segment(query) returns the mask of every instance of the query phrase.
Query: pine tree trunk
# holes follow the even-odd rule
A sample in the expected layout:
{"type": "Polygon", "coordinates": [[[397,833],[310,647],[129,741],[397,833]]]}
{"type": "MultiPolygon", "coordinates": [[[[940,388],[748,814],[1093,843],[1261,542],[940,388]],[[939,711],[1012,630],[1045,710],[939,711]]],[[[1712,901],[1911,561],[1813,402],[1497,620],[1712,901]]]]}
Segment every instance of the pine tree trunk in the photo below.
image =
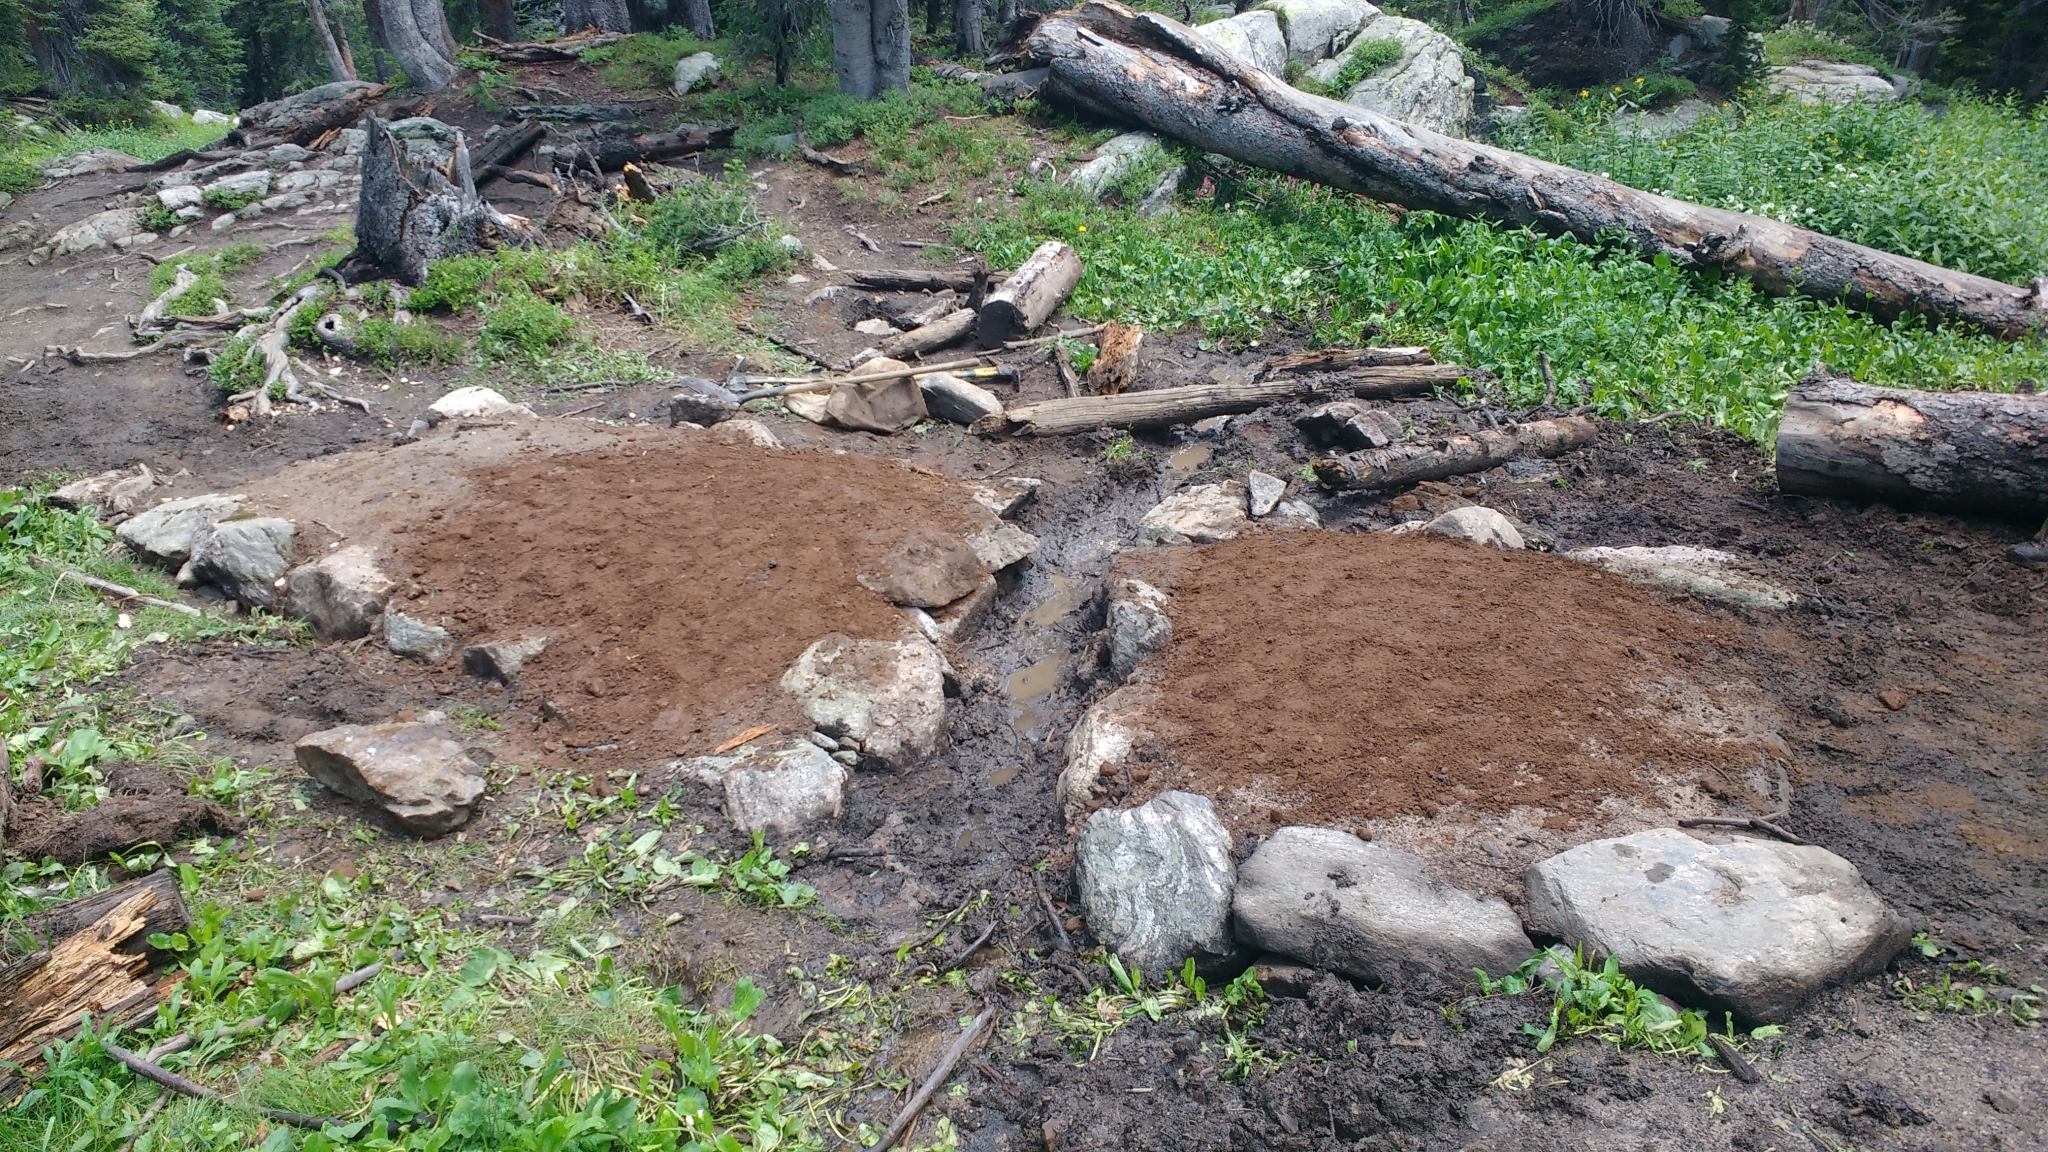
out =
{"type": "MultiPolygon", "coordinates": [[[[671,20],[685,28],[693,36],[700,40],[708,41],[715,38],[716,33],[709,0],[672,0],[670,6],[671,20]]],[[[775,5],[771,4],[768,15],[772,22],[778,14],[775,5]]]]}
{"type": "Polygon", "coordinates": [[[971,60],[985,55],[983,28],[983,0],[955,0],[954,13],[954,27],[956,52],[971,60]]]}
{"type": "Polygon", "coordinates": [[[421,92],[432,93],[446,89],[459,70],[455,60],[456,52],[440,0],[363,0],[373,45],[391,53],[414,86],[421,92]]]}
{"type": "Polygon", "coordinates": [[[908,0],[871,0],[873,48],[875,63],[876,95],[891,91],[908,91],[912,57],[908,0]]]}
{"type": "Polygon", "coordinates": [[[871,99],[876,93],[876,76],[873,34],[873,0],[832,0],[830,7],[834,65],[841,93],[859,99],[871,99]]]}
{"type": "Polygon", "coordinates": [[[605,31],[632,32],[630,12],[625,0],[565,0],[563,22],[565,31],[573,33],[589,26],[605,31]]]}
{"type": "Polygon", "coordinates": [[[334,35],[321,0],[305,0],[311,25],[320,44],[323,55],[334,80],[353,80],[357,78],[349,61],[344,55],[334,35]]]}
{"type": "Polygon", "coordinates": [[[480,13],[485,34],[498,41],[513,42],[518,41],[518,25],[516,7],[512,0],[479,0],[480,13]]]}
{"type": "Polygon", "coordinates": [[[1390,203],[1572,236],[1589,243],[1617,233],[1641,255],[1692,269],[1718,269],[1746,276],[1761,291],[1776,295],[1799,294],[1869,311],[1885,321],[1908,315],[1969,324],[2014,340],[2048,325],[2048,276],[2023,288],[1857,245],[1767,218],[1693,204],[1632,189],[1610,180],[1516,153],[1416,129],[1366,109],[1300,92],[1226,54],[1185,26],[1155,13],[1136,13],[1109,0],[1091,1],[1043,20],[1026,41],[1026,54],[1050,70],[1041,94],[1112,121],[1136,122],[1208,151],[1390,203]]]}

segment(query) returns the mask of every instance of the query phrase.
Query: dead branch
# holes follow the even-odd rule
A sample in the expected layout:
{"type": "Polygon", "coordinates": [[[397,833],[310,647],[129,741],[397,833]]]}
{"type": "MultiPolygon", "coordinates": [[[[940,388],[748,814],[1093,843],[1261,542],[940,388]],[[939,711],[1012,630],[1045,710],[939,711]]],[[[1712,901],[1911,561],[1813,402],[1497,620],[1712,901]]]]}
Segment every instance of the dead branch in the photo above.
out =
{"type": "Polygon", "coordinates": [[[887,1152],[907,1133],[931,1098],[950,1076],[954,1067],[995,1016],[997,1009],[989,1004],[949,1049],[917,1092],[899,1113],[881,1138],[867,1148],[865,1152],[887,1152]]]}
{"type": "MultiPolygon", "coordinates": [[[[150,596],[132,588],[70,569],[57,568],[59,581],[68,580],[110,594],[125,600],[131,600],[156,607],[164,608],[195,617],[200,617],[204,615],[200,610],[191,606],[150,596]]],[[[47,561],[36,557],[31,557],[31,562],[44,567],[56,567],[47,561]]]]}
{"type": "Polygon", "coordinates": [[[585,51],[609,46],[625,38],[625,33],[587,30],[553,40],[509,43],[493,43],[476,51],[505,63],[543,63],[578,60],[585,51]]]}
{"type": "Polygon", "coordinates": [[[125,362],[168,349],[185,347],[201,337],[202,333],[182,330],[172,332],[149,344],[120,351],[106,351],[90,350],[75,346],[52,345],[46,348],[46,353],[62,356],[74,365],[85,366],[97,364],[125,362]]]}
{"type": "Polygon", "coordinates": [[[1265,379],[1285,373],[1319,372],[1338,371],[1357,367],[1424,366],[1436,364],[1429,349],[1422,347],[1368,347],[1351,349],[1330,348],[1301,354],[1271,357],[1262,366],[1256,379],[1265,379]]]}

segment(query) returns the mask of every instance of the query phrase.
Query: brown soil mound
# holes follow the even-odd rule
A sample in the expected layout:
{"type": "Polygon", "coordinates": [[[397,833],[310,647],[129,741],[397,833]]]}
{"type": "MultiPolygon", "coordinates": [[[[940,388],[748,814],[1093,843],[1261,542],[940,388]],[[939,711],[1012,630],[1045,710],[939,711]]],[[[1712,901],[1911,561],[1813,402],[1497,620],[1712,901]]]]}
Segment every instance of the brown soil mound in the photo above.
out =
{"type": "Polygon", "coordinates": [[[776,681],[809,644],[833,632],[886,639],[902,631],[904,614],[855,578],[905,540],[935,531],[960,532],[987,517],[964,485],[861,455],[724,446],[694,437],[646,449],[640,444],[558,456],[518,458],[468,472],[473,499],[465,510],[433,514],[396,545],[425,596],[400,605],[418,619],[442,619],[468,643],[544,634],[549,647],[521,673],[519,689],[531,706],[550,700],[573,722],[572,744],[633,739],[642,750],[700,753],[737,729],[766,722],[794,730],[802,723],[776,681]]]}
{"type": "Polygon", "coordinates": [[[1175,639],[1159,667],[1144,674],[1161,688],[1154,716],[1168,767],[1153,780],[1217,797],[1249,823],[1350,824],[1373,818],[1434,814],[1447,803],[1498,813],[1521,805],[1583,815],[1611,796],[1640,797],[1705,765],[1754,765],[1757,732],[1706,687],[1705,658],[1729,638],[1722,630],[1606,573],[1559,557],[1497,551],[1434,537],[1304,533],[1254,536],[1134,559],[1134,572],[1171,590],[1175,639]]]}

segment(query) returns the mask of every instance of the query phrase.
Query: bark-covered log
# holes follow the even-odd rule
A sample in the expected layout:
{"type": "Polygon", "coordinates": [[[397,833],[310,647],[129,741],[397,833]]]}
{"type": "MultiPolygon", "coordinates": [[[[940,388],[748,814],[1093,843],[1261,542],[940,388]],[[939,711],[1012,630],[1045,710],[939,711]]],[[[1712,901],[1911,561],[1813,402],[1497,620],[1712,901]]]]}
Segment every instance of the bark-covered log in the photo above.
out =
{"type": "Polygon", "coordinates": [[[1645,258],[1663,256],[1685,268],[1717,268],[1745,275],[1763,291],[1843,302],[1888,320],[1907,314],[1966,322],[2009,338],[2019,338],[2048,321],[2048,277],[2023,288],[1857,245],[1769,219],[1660,197],[1554,163],[1408,126],[1363,108],[1304,93],[1228,55],[1185,26],[1155,12],[1136,13],[1110,0],[1091,0],[1079,8],[1045,18],[1025,42],[1029,59],[1051,68],[1042,95],[1112,120],[1131,122],[1241,161],[1413,208],[1490,220],[1591,241],[1617,231],[1645,258]]]}
{"type": "Polygon", "coordinates": [[[1077,253],[1060,241],[1046,241],[985,300],[980,313],[979,338],[983,348],[999,348],[1004,342],[1019,339],[1051,317],[1077,285],[1083,269],[1077,253]]]}
{"type": "Polygon", "coordinates": [[[888,339],[879,348],[885,357],[901,360],[907,357],[918,356],[946,347],[966,339],[974,332],[977,321],[976,313],[962,307],[934,321],[888,339]]]}
{"type": "Polygon", "coordinates": [[[330,129],[354,126],[368,108],[389,93],[392,87],[358,80],[337,81],[245,109],[240,114],[240,127],[227,135],[227,143],[247,149],[287,142],[306,146],[330,129]]]}
{"type": "Polygon", "coordinates": [[[547,130],[543,124],[528,119],[486,143],[474,156],[473,162],[479,184],[486,179],[486,173],[497,175],[491,170],[507,168],[545,137],[547,130]]]}
{"type": "Polygon", "coordinates": [[[1851,379],[1818,372],[1801,381],[1788,398],[1776,441],[1778,486],[1789,494],[1882,501],[1893,505],[1938,507],[2038,518],[2048,513],[2048,396],[1981,392],[1919,391],[1868,386],[1851,379]]]}
{"type": "Polygon", "coordinates": [[[1319,483],[1340,489],[1386,489],[1483,471],[1520,457],[1553,457],[1593,443],[1597,433],[1594,423],[1584,418],[1571,417],[1510,425],[1426,443],[1404,445],[1315,460],[1312,466],[1319,483]]]}
{"type": "Polygon", "coordinates": [[[599,142],[595,154],[598,164],[606,171],[618,171],[627,163],[643,164],[662,161],[730,145],[734,132],[732,128],[707,128],[695,127],[664,133],[655,133],[626,138],[614,138],[599,142]]]}
{"type": "Polygon", "coordinates": [[[364,0],[364,13],[373,45],[394,55],[415,89],[425,94],[444,91],[458,73],[457,50],[450,32],[442,0],[364,0]]]}
{"type": "Polygon", "coordinates": [[[453,181],[434,168],[412,164],[382,121],[371,115],[363,120],[368,135],[361,159],[362,182],[355,228],[357,247],[340,265],[339,272],[349,284],[390,277],[410,287],[423,284],[427,262],[474,251],[489,244],[525,241],[517,223],[497,212],[476,193],[467,146],[459,135],[453,162],[453,181]]]}
{"type": "MultiPolygon", "coordinates": [[[[859,287],[877,291],[896,292],[941,291],[949,289],[961,293],[969,293],[974,289],[973,273],[954,273],[908,270],[848,270],[847,273],[859,287]]],[[[990,281],[992,285],[1000,282],[1005,274],[993,273],[990,281]]]]}
{"type": "Polygon", "coordinates": [[[1108,396],[1079,396],[1028,404],[976,421],[971,430],[986,435],[1013,432],[1020,435],[1050,436],[1083,433],[1100,428],[1156,428],[1223,415],[1236,414],[1321,393],[1355,391],[1376,396],[1419,392],[1470,371],[1456,365],[1427,369],[1403,368],[1361,369],[1341,377],[1292,377],[1260,383],[1224,383],[1182,386],[1108,396]]]}

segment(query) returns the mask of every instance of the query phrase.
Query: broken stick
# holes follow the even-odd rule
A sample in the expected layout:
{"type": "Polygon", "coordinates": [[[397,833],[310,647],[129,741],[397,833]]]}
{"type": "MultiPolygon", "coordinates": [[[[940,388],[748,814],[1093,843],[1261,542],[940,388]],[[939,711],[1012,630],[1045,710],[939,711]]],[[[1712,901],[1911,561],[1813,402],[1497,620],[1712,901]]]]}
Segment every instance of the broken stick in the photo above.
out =
{"type": "MultiPolygon", "coordinates": [[[[204,615],[198,608],[151,596],[129,587],[69,569],[57,568],[59,582],[67,580],[125,599],[137,601],[151,606],[165,608],[193,617],[200,617],[204,615]]],[[[40,566],[52,567],[48,562],[37,558],[31,560],[40,566]]]]}
{"type": "Polygon", "coordinates": [[[979,366],[982,358],[974,357],[899,369],[838,377],[763,377],[744,380],[749,384],[768,384],[777,386],[744,393],[736,398],[739,402],[797,393],[826,390],[840,385],[892,380],[908,376],[919,376],[979,366]]]}
{"type": "Polygon", "coordinates": [[[881,1138],[867,1148],[865,1152],[886,1152],[903,1138],[932,1097],[943,1084],[966,1051],[996,1015],[995,1005],[988,1005],[949,1049],[919,1090],[904,1107],[881,1138]]]}

